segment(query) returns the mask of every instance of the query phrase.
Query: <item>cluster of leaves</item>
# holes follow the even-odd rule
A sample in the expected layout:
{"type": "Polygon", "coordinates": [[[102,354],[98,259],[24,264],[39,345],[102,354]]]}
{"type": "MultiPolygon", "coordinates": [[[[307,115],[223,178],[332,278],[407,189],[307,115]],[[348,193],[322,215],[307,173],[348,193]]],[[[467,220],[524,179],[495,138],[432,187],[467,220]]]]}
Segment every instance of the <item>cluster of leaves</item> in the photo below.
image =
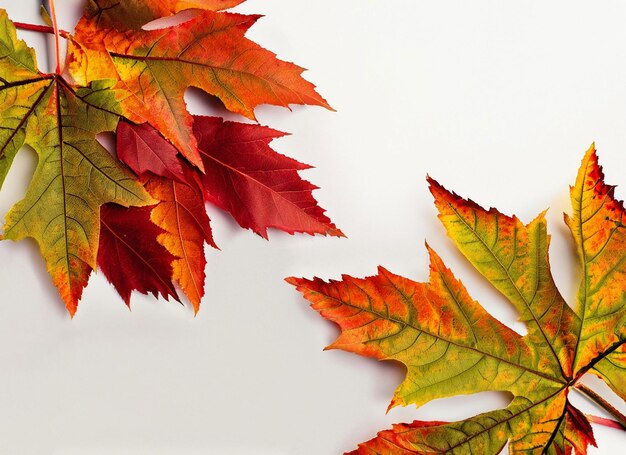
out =
{"type": "Polygon", "coordinates": [[[342,333],[330,347],[378,359],[399,361],[407,368],[406,378],[396,391],[390,406],[413,404],[419,406],[434,399],[487,391],[508,391],[515,397],[505,409],[495,410],[459,422],[421,421],[397,425],[358,447],[354,454],[399,454],[466,453],[498,454],[508,441],[510,453],[585,454],[589,444],[595,445],[590,419],[570,403],[569,392],[578,390],[612,413],[624,428],[626,419],[604,399],[579,381],[587,372],[602,378],[621,398],[626,400],[626,215],[622,202],[614,200],[614,188],[605,184],[593,145],[583,160],[575,185],[571,188],[572,216],[564,216],[573,236],[583,270],[575,311],[565,302],[552,279],[548,258],[549,238],[543,213],[527,225],[492,208],[488,210],[447,190],[435,181],[428,179],[440,219],[456,246],[475,268],[515,306],[529,331],[523,337],[498,321],[470,297],[466,289],[430,247],[430,282],[418,283],[393,274],[381,267],[377,276],[361,279],[344,276],[340,282],[289,278],[323,317],[338,324],[342,333]]]}
{"type": "Polygon", "coordinates": [[[32,237],[38,244],[48,270],[72,316],[92,271],[99,267],[128,304],[132,290],[178,299],[175,284],[186,294],[197,312],[204,292],[205,243],[215,247],[204,203],[210,202],[229,212],[240,225],[266,237],[268,229],[342,236],[311,195],[315,187],[299,177],[298,172],[308,167],[271,150],[270,142],[284,133],[254,124],[226,122],[219,118],[190,115],[184,100],[185,89],[194,86],[218,98],[228,110],[254,120],[254,108],[260,104],[306,104],[330,107],[310,83],[301,78],[302,68],[283,61],[245,37],[245,33],[260,17],[222,11],[244,0],[89,0],[73,34],[58,30],[53,10],[49,27],[20,24],[23,28],[53,32],[69,41],[65,69],[48,74],[38,69],[34,51],[16,36],[16,25],[0,9],[0,186],[4,180],[17,152],[25,143],[36,151],[39,162],[25,197],[7,213],[3,238],[14,240],[32,237]],[[196,11],[186,23],[147,31],[142,26],[156,19],[167,17],[188,9],[196,11]],[[97,135],[104,132],[116,133],[117,160],[98,142],[97,135]]]}

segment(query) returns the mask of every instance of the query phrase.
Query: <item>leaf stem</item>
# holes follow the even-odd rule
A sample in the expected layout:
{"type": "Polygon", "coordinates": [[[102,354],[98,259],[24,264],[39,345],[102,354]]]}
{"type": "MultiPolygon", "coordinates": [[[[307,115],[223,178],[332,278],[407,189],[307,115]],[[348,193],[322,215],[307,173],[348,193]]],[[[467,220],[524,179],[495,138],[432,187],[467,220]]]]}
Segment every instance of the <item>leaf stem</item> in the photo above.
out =
{"type": "MultiPolygon", "coordinates": [[[[594,391],[582,383],[577,383],[574,387],[589,399],[597,404],[605,410],[610,414],[616,419],[615,423],[618,424],[621,429],[626,430],[626,416],[618,410],[607,401],[594,391]]],[[[591,422],[601,418],[594,418],[591,422]]],[[[596,422],[600,423],[607,424],[602,422],[596,422]]],[[[610,419],[603,419],[607,421],[610,419]]]]}
{"type": "Polygon", "coordinates": [[[59,37],[60,35],[58,26],[56,13],[55,9],[54,0],[48,0],[49,8],[52,21],[55,40],[56,62],[56,73],[60,75],[62,72],[61,65],[60,48],[59,37]]]}
{"type": "Polygon", "coordinates": [[[615,420],[602,417],[590,414],[585,414],[585,416],[589,422],[601,425],[608,427],[626,431],[622,425],[615,420]]]}
{"type": "MultiPolygon", "coordinates": [[[[15,21],[14,23],[15,27],[19,29],[37,32],[43,33],[54,34],[54,28],[49,26],[43,25],[38,25],[15,21]]],[[[59,30],[59,35],[64,38],[68,38],[70,34],[68,31],[63,30],[59,30]]]]}

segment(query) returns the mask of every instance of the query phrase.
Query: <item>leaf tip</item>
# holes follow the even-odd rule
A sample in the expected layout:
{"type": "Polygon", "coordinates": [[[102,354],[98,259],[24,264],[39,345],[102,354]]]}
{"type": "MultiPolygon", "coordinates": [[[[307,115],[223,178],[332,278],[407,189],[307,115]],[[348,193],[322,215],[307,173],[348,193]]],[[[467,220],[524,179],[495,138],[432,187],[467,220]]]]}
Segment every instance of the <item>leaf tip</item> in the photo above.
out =
{"type": "Polygon", "coordinates": [[[590,162],[592,168],[596,168],[599,167],[597,150],[595,146],[595,142],[592,142],[592,143],[585,153],[585,155],[583,159],[583,163],[590,162]]]}
{"type": "Polygon", "coordinates": [[[200,302],[192,302],[193,309],[194,313],[194,318],[197,317],[198,313],[200,310],[200,302]]]}
{"type": "Polygon", "coordinates": [[[335,227],[334,228],[334,224],[331,224],[332,228],[329,229],[326,233],[326,235],[333,237],[343,238],[347,238],[347,236],[339,229],[335,227]]]}
{"type": "Polygon", "coordinates": [[[596,148],[595,141],[593,141],[590,146],[589,149],[591,151],[596,152],[596,148]]]}
{"type": "Polygon", "coordinates": [[[69,304],[66,301],[66,308],[70,316],[70,319],[73,320],[75,316],[77,310],[77,306],[75,303],[73,306],[69,304]]]}
{"type": "Polygon", "coordinates": [[[428,174],[426,178],[429,188],[429,190],[435,199],[437,201],[446,197],[448,197],[452,194],[447,190],[436,180],[429,175],[428,174]]]}
{"type": "Polygon", "coordinates": [[[394,396],[390,402],[387,408],[386,413],[387,414],[394,408],[398,406],[404,406],[405,404],[403,400],[396,396],[394,396]]]}
{"type": "Polygon", "coordinates": [[[427,243],[429,242],[425,242],[425,246],[427,250],[429,257],[431,265],[432,264],[442,263],[442,261],[440,257],[436,251],[427,243]]]}
{"type": "Polygon", "coordinates": [[[303,279],[292,276],[284,278],[284,281],[291,285],[295,286],[297,287],[301,281],[303,279]]]}
{"type": "Polygon", "coordinates": [[[306,295],[307,291],[311,290],[313,285],[315,284],[315,281],[320,279],[315,278],[311,280],[304,278],[292,277],[285,278],[285,281],[289,284],[295,287],[297,291],[302,293],[306,295]]]}

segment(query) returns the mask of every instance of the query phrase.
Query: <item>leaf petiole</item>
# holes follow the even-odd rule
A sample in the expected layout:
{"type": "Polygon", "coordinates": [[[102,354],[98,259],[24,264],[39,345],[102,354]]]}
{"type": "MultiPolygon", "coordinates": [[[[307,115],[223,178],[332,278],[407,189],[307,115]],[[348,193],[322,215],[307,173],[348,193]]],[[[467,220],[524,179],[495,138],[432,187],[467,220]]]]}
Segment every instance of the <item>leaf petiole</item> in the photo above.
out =
{"type": "Polygon", "coordinates": [[[50,8],[50,14],[52,21],[55,40],[56,65],[56,73],[60,75],[62,73],[61,66],[60,50],[59,35],[59,30],[58,26],[56,13],[55,9],[54,0],[48,0],[49,10],[50,8]]]}
{"type": "Polygon", "coordinates": [[[618,421],[590,414],[585,414],[585,416],[590,423],[594,423],[600,425],[606,426],[606,427],[618,429],[626,431],[623,427],[618,421]]]}
{"type": "Polygon", "coordinates": [[[603,398],[594,391],[582,383],[577,383],[574,388],[605,410],[615,418],[615,421],[594,416],[588,416],[591,422],[598,423],[615,428],[619,428],[626,431],[626,416],[623,414],[603,398]],[[609,425],[608,422],[613,423],[617,425],[609,425]]]}
{"type": "MultiPolygon", "coordinates": [[[[43,33],[54,34],[54,28],[49,26],[43,25],[38,25],[21,22],[14,22],[14,25],[19,29],[37,32],[43,33]]],[[[59,30],[59,35],[64,38],[68,38],[70,35],[70,33],[64,30],[59,30]]]]}

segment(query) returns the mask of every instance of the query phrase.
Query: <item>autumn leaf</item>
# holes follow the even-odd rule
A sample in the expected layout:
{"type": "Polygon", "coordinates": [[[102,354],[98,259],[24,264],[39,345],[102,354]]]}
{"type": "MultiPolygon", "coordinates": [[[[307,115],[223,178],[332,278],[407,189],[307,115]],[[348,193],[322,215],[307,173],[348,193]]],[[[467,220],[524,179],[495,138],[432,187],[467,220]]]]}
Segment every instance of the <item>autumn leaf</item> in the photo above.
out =
{"type": "Polygon", "coordinates": [[[224,122],[221,118],[195,116],[193,129],[198,141],[205,171],[202,179],[207,200],[228,211],[243,228],[248,228],[267,239],[267,228],[274,227],[290,233],[299,232],[316,233],[338,236],[343,235],[324,213],[312,196],[315,186],[301,179],[297,172],[311,167],[273,151],[269,145],[272,140],[282,137],[284,133],[257,125],[232,122],[224,122]],[[266,205],[267,210],[258,210],[261,205],[266,205]]]}
{"type": "Polygon", "coordinates": [[[259,17],[206,10],[194,18],[176,27],[154,30],[120,30],[103,26],[94,18],[85,15],[77,26],[74,37],[70,42],[70,58],[68,65],[72,77],[78,81],[117,77],[121,86],[136,95],[127,99],[125,106],[130,118],[141,118],[146,120],[172,142],[191,163],[202,168],[196,140],[191,131],[192,117],[187,110],[183,95],[186,89],[193,86],[219,98],[228,110],[254,119],[254,108],[260,104],[272,104],[286,107],[290,104],[310,104],[329,107],[327,103],[314,89],[313,85],[301,78],[302,68],[277,59],[274,55],[243,36],[259,17]]]}
{"type": "Polygon", "coordinates": [[[186,182],[182,183],[154,176],[146,184],[146,188],[153,197],[159,201],[158,205],[152,210],[151,221],[165,231],[157,237],[158,242],[164,246],[176,258],[172,263],[174,281],[179,284],[192,303],[195,313],[199,310],[200,302],[204,294],[204,287],[206,259],[204,251],[204,243],[217,248],[213,240],[209,219],[205,210],[201,184],[198,177],[189,169],[186,173],[186,182]]]}
{"type": "Polygon", "coordinates": [[[356,448],[355,454],[499,453],[507,442],[511,453],[585,454],[589,445],[595,445],[590,419],[573,406],[569,396],[572,391],[581,392],[617,418],[616,425],[626,428],[626,418],[580,380],[587,372],[601,377],[623,399],[626,395],[624,351],[626,340],[626,282],[625,213],[622,203],[614,199],[614,188],[606,185],[593,145],[585,156],[575,185],[571,189],[573,214],[565,217],[578,249],[583,275],[575,311],[563,300],[551,276],[548,258],[549,238],[543,213],[527,225],[492,208],[488,210],[451,192],[429,177],[429,182],[441,222],[461,253],[517,310],[529,333],[522,337],[493,317],[469,295],[466,289],[430,247],[430,280],[421,284],[379,268],[378,275],[363,279],[344,276],[340,282],[289,278],[325,319],[335,322],[342,330],[337,340],[329,346],[373,358],[401,362],[406,368],[406,378],[397,389],[389,406],[422,405],[435,399],[485,391],[509,391],[514,398],[506,408],[484,413],[459,422],[423,421],[397,425],[356,448]]]}
{"type": "Polygon", "coordinates": [[[159,294],[166,299],[171,297],[178,301],[178,296],[172,281],[172,263],[176,258],[165,249],[157,240],[158,236],[164,234],[163,230],[150,221],[151,207],[141,207],[126,209],[115,204],[105,204],[101,210],[101,220],[102,226],[99,245],[98,266],[120,295],[126,304],[130,305],[131,292],[136,291],[145,294],[151,293],[157,298],[159,294]],[[124,264],[123,268],[118,265],[124,264]]]}
{"type": "Polygon", "coordinates": [[[26,143],[37,152],[39,159],[35,174],[24,199],[16,204],[7,215],[4,230],[4,238],[14,240],[30,237],[36,241],[47,264],[47,268],[69,311],[73,315],[90,273],[96,266],[100,227],[99,210],[104,203],[113,202],[126,206],[152,204],[153,200],[128,170],[118,163],[96,139],[98,133],[115,131],[119,118],[122,98],[128,95],[112,88],[110,81],[98,81],[85,88],[73,88],[57,75],[45,75],[36,68],[34,52],[22,41],[17,39],[15,28],[4,11],[0,9],[0,26],[4,32],[0,35],[1,60],[0,75],[2,97],[0,107],[3,117],[3,126],[0,138],[0,175],[5,176],[17,151],[26,143]]]}
{"type": "Polygon", "coordinates": [[[72,317],[91,273],[98,266],[128,305],[132,291],[177,299],[176,285],[181,288],[197,312],[204,294],[205,244],[215,247],[205,203],[219,201],[244,226],[266,237],[266,228],[273,227],[287,231],[341,235],[312,197],[313,187],[296,174],[307,167],[276,153],[269,146],[268,128],[255,125],[213,123],[202,119],[197,127],[184,102],[184,91],[194,85],[220,98],[228,109],[254,119],[254,107],[266,103],[287,106],[292,103],[328,106],[312,85],[301,77],[302,68],[282,60],[243,36],[259,17],[222,12],[244,0],[131,0],[127,1],[89,0],[74,33],[58,30],[53,0],[42,16],[49,25],[18,24],[20,28],[54,34],[57,65],[54,74],[39,71],[34,51],[16,36],[16,24],[0,9],[0,187],[19,149],[26,144],[37,152],[39,161],[25,198],[14,206],[5,217],[3,239],[35,238],[54,282],[72,317]],[[227,199],[244,186],[235,178],[214,183],[204,173],[204,161],[210,162],[212,175],[236,172],[257,183],[241,201],[227,199]],[[146,23],[190,10],[189,21],[148,31],[141,28],[146,23]],[[116,134],[115,154],[99,144],[100,133],[116,134]],[[60,37],[69,40],[64,70],[60,56],[60,37]],[[221,149],[198,148],[198,137],[205,144],[220,145],[221,149]],[[259,135],[250,143],[240,140],[252,131],[259,135]],[[263,180],[257,173],[264,170],[273,176],[263,180]],[[224,170],[214,163],[221,157],[224,170]],[[232,157],[221,156],[227,148],[232,157]],[[283,164],[285,169],[271,168],[283,164]]]}

